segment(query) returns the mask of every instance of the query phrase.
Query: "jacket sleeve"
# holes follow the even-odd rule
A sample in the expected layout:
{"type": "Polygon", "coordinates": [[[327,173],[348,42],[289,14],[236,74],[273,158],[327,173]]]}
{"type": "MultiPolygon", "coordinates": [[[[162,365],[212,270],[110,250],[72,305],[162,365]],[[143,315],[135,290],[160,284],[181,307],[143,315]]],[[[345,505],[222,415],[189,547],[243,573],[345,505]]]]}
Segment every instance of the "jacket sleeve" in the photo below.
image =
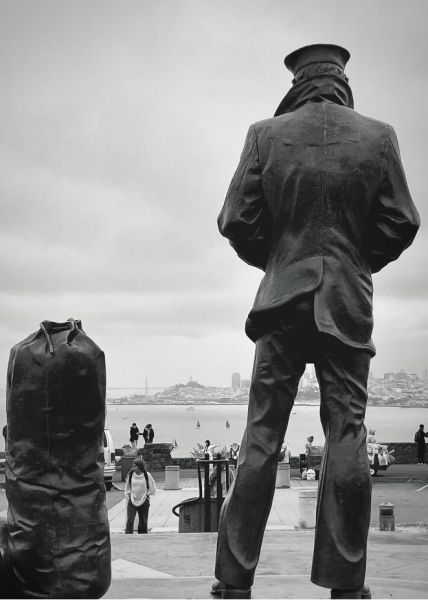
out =
{"type": "Polygon", "coordinates": [[[263,198],[256,135],[254,124],[249,129],[238,166],[230,184],[222,210],[218,218],[218,225],[220,233],[227,238],[241,259],[251,265],[265,270],[266,266],[270,243],[270,234],[269,217],[266,204],[263,198]]]}
{"type": "Polygon", "coordinates": [[[129,481],[130,476],[130,472],[129,471],[126,477],[126,481],[125,485],[124,494],[125,496],[129,496],[131,493],[131,487],[129,481]]]}
{"type": "Polygon", "coordinates": [[[397,138],[392,127],[387,126],[384,157],[382,172],[378,196],[377,209],[370,253],[370,264],[372,272],[378,272],[388,263],[397,259],[404,250],[411,245],[420,225],[418,212],[411,198],[401,160],[397,138]]]}
{"type": "Polygon", "coordinates": [[[147,473],[148,477],[149,485],[149,490],[150,495],[154,495],[156,493],[157,487],[156,489],[156,484],[153,478],[150,473],[147,473]]]}

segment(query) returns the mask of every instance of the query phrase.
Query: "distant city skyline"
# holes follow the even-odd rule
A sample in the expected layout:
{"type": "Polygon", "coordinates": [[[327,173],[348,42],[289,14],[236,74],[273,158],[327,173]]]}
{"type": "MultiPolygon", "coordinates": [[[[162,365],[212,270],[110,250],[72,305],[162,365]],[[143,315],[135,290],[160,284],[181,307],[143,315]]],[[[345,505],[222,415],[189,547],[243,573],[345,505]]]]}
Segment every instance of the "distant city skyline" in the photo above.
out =
{"type": "MultiPolygon", "coordinates": [[[[206,382],[199,378],[192,376],[182,378],[178,381],[155,385],[150,385],[150,378],[147,378],[147,385],[148,389],[163,389],[177,385],[185,385],[191,381],[196,382],[206,387],[221,387],[228,388],[248,387],[251,380],[250,376],[246,377],[242,376],[240,372],[231,371],[229,375],[229,384],[221,384],[218,382],[206,382]],[[236,385],[232,384],[235,378],[236,385]],[[239,375],[239,386],[237,383],[239,375]]],[[[428,369],[425,369],[421,372],[411,371],[406,371],[403,367],[395,371],[387,370],[381,374],[377,374],[370,370],[369,376],[375,379],[384,379],[385,375],[392,374],[397,375],[401,373],[408,375],[416,375],[422,380],[428,380],[428,369]]],[[[117,389],[119,390],[146,389],[146,383],[141,385],[129,386],[123,385],[107,386],[111,390],[117,389]]],[[[313,364],[309,363],[302,377],[309,373],[312,379],[316,378],[315,371],[313,364]]]]}

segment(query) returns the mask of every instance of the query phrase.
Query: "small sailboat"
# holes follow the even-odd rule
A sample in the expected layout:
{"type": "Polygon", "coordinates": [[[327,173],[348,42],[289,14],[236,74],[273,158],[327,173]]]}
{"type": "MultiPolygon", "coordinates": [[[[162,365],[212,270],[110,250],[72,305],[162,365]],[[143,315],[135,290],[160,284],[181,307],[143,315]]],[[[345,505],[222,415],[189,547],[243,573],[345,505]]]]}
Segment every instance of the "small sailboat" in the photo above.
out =
{"type": "Polygon", "coordinates": [[[196,428],[200,428],[200,423],[201,422],[197,421],[196,428]]]}
{"type": "Polygon", "coordinates": [[[230,428],[230,425],[227,419],[226,422],[226,426],[225,424],[226,428],[230,428]]]}
{"type": "Polygon", "coordinates": [[[176,448],[177,448],[178,445],[176,440],[175,438],[172,442],[173,447],[176,448]]]}

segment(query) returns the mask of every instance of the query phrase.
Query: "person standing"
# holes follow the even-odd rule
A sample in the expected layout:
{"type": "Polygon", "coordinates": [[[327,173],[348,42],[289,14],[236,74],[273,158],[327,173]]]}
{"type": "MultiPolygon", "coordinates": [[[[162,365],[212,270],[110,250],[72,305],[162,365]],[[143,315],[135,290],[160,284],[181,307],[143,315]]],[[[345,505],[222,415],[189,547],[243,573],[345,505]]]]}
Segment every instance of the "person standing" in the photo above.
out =
{"type": "Polygon", "coordinates": [[[214,458],[214,450],[221,444],[217,443],[211,444],[210,440],[205,440],[205,445],[203,451],[204,455],[207,454],[209,455],[209,460],[213,460],[214,458]]]}
{"type": "Polygon", "coordinates": [[[154,435],[154,429],[153,429],[151,424],[147,424],[144,429],[142,434],[144,439],[145,443],[153,443],[154,435]]]}
{"type": "Polygon", "coordinates": [[[376,437],[375,439],[376,430],[374,429],[369,429],[369,434],[367,437],[367,443],[376,443],[376,437]]]}
{"type": "Polygon", "coordinates": [[[145,462],[141,457],[134,461],[134,466],[129,472],[126,479],[125,494],[128,500],[127,507],[127,516],[125,534],[133,534],[135,517],[137,513],[139,518],[138,529],[139,534],[148,534],[148,519],[150,503],[150,495],[156,494],[156,484],[151,474],[147,472],[145,462]]]}
{"type": "Polygon", "coordinates": [[[313,437],[312,435],[307,437],[307,441],[305,445],[305,451],[307,455],[310,455],[312,450],[313,440],[314,442],[314,435],[313,437]]]}
{"type": "Polygon", "coordinates": [[[415,432],[414,440],[417,445],[417,455],[418,465],[422,465],[425,464],[425,438],[428,437],[428,432],[424,432],[424,424],[420,424],[419,429],[415,432]]]}
{"type": "Polygon", "coordinates": [[[250,125],[242,154],[218,220],[219,229],[243,261],[265,272],[246,322],[246,333],[256,344],[247,420],[235,483],[223,504],[219,526],[213,594],[249,597],[274,493],[278,457],[300,381],[307,364],[314,364],[321,395],[320,415],[326,441],[319,488],[311,582],[331,590],[331,598],[368,598],[370,593],[364,584],[371,503],[371,484],[366,446],[365,414],[370,360],[375,354],[373,339],[372,275],[394,260],[412,243],[420,224],[418,213],[409,193],[394,130],[390,125],[354,112],[353,95],[344,69],[350,55],[346,49],[332,44],[316,44],[296,50],[285,58],[286,67],[294,74],[293,85],[277,109],[274,117],[250,125]]]}
{"type": "Polygon", "coordinates": [[[230,447],[229,454],[229,459],[231,463],[234,468],[237,468],[240,447],[239,443],[235,442],[233,442],[230,447]]]}
{"type": "Polygon", "coordinates": [[[291,450],[289,446],[287,445],[285,441],[284,441],[281,447],[280,453],[279,456],[279,462],[286,463],[290,464],[291,454],[291,450]]]}
{"type": "Polygon", "coordinates": [[[132,423],[131,427],[130,428],[130,436],[129,440],[133,449],[137,449],[139,434],[140,436],[138,425],[137,427],[136,423],[132,423]]]}

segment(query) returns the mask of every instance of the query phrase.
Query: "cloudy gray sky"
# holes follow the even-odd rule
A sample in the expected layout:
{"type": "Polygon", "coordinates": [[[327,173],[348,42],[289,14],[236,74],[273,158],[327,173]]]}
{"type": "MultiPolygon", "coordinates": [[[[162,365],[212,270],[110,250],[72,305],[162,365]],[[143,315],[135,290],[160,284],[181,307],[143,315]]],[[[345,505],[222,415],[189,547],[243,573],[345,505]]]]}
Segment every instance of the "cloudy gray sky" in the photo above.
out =
{"type": "Polygon", "coordinates": [[[356,111],[390,122],[396,128],[410,189],[424,221],[416,242],[401,258],[375,277],[375,342],[379,353],[371,366],[376,377],[398,368],[419,372],[428,367],[427,267],[426,186],[428,128],[425,107],[428,94],[427,62],[427,0],[360,0],[356,2],[337,0],[206,0],[37,0],[27,1],[3,0],[0,4],[0,74],[2,85],[0,153],[1,216],[0,375],[4,382],[10,346],[38,328],[40,320],[82,319],[85,330],[106,352],[109,386],[143,386],[146,376],[151,386],[169,385],[192,377],[205,384],[229,385],[232,370],[250,376],[254,348],[243,332],[243,325],[262,273],[243,264],[217,231],[216,218],[240,154],[249,123],[271,116],[292,81],[283,64],[284,55],[302,45],[320,42],[344,44],[352,54],[347,70],[354,93],[356,111]]]}

